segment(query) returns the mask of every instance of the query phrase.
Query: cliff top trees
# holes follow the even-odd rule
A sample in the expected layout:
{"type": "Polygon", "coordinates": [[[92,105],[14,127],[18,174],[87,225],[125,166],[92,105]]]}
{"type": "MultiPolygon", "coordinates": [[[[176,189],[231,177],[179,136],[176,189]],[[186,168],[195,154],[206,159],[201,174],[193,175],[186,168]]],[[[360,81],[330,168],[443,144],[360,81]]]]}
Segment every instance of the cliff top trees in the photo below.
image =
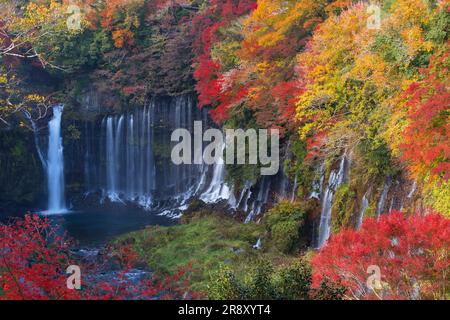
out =
{"type": "Polygon", "coordinates": [[[23,88],[21,76],[17,72],[23,61],[41,68],[51,67],[56,68],[61,68],[54,64],[50,57],[47,45],[54,36],[63,33],[71,33],[67,28],[67,5],[56,1],[31,1],[27,2],[21,1],[0,1],[0,119],[3,124],[9,125],[7,118],[12,114],[25,112],[27,117],[42,118],[46,113],[45,98],[23,88]]]}
{"type": "MultiPolygon", "coordinates": [[[[227,5],[223,11],[208,12],[208,18],[199,21],[210,21],[201,27],[204,35],[198,40],[203,43],[201,52],[197,52],[199,63],[195,74],[198,81],[197,90],[200,95],[200,105],[212,105],[211,114],[216,121],[221,122],[249,110],[253,115],[259,127],[273,127],[290,130],[294,125],[293,117],[296,97],[301,91],[298,85],[295,72],[295,57],[302,48],[313,29],[331,7],[338,4],[325,1],[267,1],[261,0],[254,3],[240,1],[236,8],[249,8],[245,10],[226,10],[227,5]],[[212,24],[211,16],[220,21],[212,24]],[[236,12],[234,16],[228,13],[236,12]]],[[[221,6],[212,6],[216,10],[221,6]]]]}
{"type": "Polygon", "coordinates": [[[66,12],[67,6],[57,1],[49,1],[45,3],[37,1],[24,2],[22,1],[12,1],[2,0],[0,3],[0,58],[8,57],[29,58],[38,58],[44,67],[50,63],[45,60],[45,52],[38,52],[35,45],[46,41],[56,34],[68,31],[66,25],[67,17],[66,12]]]}

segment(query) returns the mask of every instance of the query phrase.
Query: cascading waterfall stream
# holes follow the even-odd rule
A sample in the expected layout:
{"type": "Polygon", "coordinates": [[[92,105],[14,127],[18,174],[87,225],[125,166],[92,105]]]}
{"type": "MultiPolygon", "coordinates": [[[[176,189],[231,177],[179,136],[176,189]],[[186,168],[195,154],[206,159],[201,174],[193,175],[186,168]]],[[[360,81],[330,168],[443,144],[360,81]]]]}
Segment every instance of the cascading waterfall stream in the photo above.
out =
{"type": "Polygon", "coordinates": [[[390,186],[390,181],[386,181],[383,188],[383,192],[382,193],[379,201],[377,205],[377,211],[376,213],[377,215],[378,220],[379,218],[383,212],[385,205],[386,200],[389,192],[390,186]]]}
{"type": "Polygon", "coordinates": [[[344,155],[341,160],[339,169],[337,172],[333,170],[330,175],[327,188],[326,189],[322,201],[322,205],[320,221],[318,239],[317,244],[317,248],[322,248],[323,246],[329,238],[331,233],[331,216],[333,200],[334,194],[337,189],[345,180],[345,169],[346,155],[344,155]]]}
{"type": "MultiPolygon", "coordinates": [[[[199,198],[206,203],[211,203],[216,202],[221,199],[226,200],[230,199],[231,191],[229,187],[225,182],[225,164],[222,158],[216,163],[214,164],[213,169],[213,175],[210,183],[208,188],[199,198]]],[[[225,144],[219,149],[223,152],[225,148],[225,144]]]]}
{"type": "Polygon", "coordinates": [[[366,211],[369,206],[369,202],[368,197],[369,192],[366,192],[363,197],[362,199],[361,210],[358,219],[356,227],[356,229],[360,229],[362,225],[364,217],[366,211]]]}
{"type": "MultiPolygon", "coordinates": [[[[249,223],[251,221],[257,216],[262,213],[263,206],[267,203],[269,199],[269,195],[271,184],[270,180],[267,175],[262,178],[262,179],[258,194],[256,198],[253,202],[251,206],[251,208],[245,220],[245,223],[249,223]]],[[[248,208],[248,204],[246,204],[246,208],[248,208]]]]}
{"type": "Polygon", "coordinates": [[[67,211],[65,204],[64,168],[63,146],[61,132],[61,124],[63,109],[63,105],[60,105],[53,107],[53,117],[49,123],[49,138],[48,143],[47,166],[46,165],[48,184],[48,207],[47,214],[60,214],[67,211]]]}
{"type": "MultiPolygon", "coordinates": [[[[136,108],[120,114],[107,115],[100,119],[88,119],[82,126],[82,145],[71,146],[72,153],[81,157],[77,159],[71,159],[67,166],[78,167],[71,161],[83,161],[84,166],[80,172],[84,178],[84,189],[82,195],[91,201],[98,199],[99,204],[137,205],[143,209],[177,218],[188,206],[192,199],[197,198],[209,204],[226,202],[231,210],[241,210],[247,213],[247,222],[261,214],[265,205],[270,199],[272,194],[277,194],[285,198],[295,199],[295,191],[290,191],[291,184],[288,177],[281,174],[274,177],[263,177],[254,183],[247,183],[237,200],[233,192],[233,186],[226,184],[226,166],[223,162],[210,165],[204,163],[175,165],[171,160],[171,149],[176,143],[171,141],[171,134],[176,129],[185,129],[194,134],[194,121],[201,121],[203,130],[213,127],[207,115],[207,109],[198,109],[192,96],[186,95],[170,98],[152,98],[141,108],[136,108]],[[277,184],[280,177],[284,180],[277,184]]],[[[192,154],[201,154],[206,148],[206,142],[192,145],[192,154]]],[[[297,189],[299,182],[295,182],[293,188],[297,189]]]]}
{"type": "Polygon", "coordinates": [[[151,108],[145,108],[133,114],[114,116],[109,116],[104,120],[105,130],[105,155],[106,163],[104,192],[111,202],[136,201],[144,207],[150,206],[152,201],[152,194],[154,186],[154,163],[151,142],[151,108]]]}
{"type": "Polygon", "coordinates": [[[225,165],[207,166],[203,164],[187,165],[176,165],[172,163],[170,158],[171,136],[173,130],[183,128],[191,132],[195,121],[201,121],[204,127],[208,126],[207,110],[197,109],[191,97],[181,96],[168,100],[151,100],[143,108],[134,110],[124,114],[107,116],[101,121],[100,138],[100,156],[93,162],[85,162],[85,172],[100,172],[100,176],[96,183],[98,188],[90,187],[91,191],[102,190],[103,199],[107,199],[111,202],[118,202],[122,203],[133,202],[146,209],[155,209],[166,212],[168,208],[179,211],[186,207],[188,200],[195,196],[204,195],[205,201],[217,202],[220,198],[228,198],[229,191],[223,184],[225,176],[225,165]]]}

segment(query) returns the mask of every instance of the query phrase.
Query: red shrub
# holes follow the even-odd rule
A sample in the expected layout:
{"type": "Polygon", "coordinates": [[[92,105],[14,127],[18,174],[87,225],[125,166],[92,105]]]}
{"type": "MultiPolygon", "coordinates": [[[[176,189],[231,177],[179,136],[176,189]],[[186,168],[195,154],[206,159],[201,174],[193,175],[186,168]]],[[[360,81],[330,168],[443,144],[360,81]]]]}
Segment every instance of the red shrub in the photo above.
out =
{"type": "Polygon", "coordinates": [[[389,215],[383,215],[378,222],[374,219],[366,219],[360,231],[345,230],[332,237],[324,248],[312,259],[313,273],[313,288],[318,288],[325,279],[333,284],[346,286],[347,290],[346,297],[360,299],[372,299],[376,298],[391,299],[407,299],[416,298],[427,299],[444,298],[448,291],[446,287],[446,277],[450,264],[448,253],[450,242],[450,220],[436,214],[411,216],[407,217],[397,211],[389,215]],[[367,270],[371,266],[379,266],[381,273],[381,284],[383,288],[378,290],[370,290],[366,284],[369,275],[367,270]]]}
{"type": "Polygon", "coordinates": [[[57,234],[55,227],[51,226],[47,219],[42,219],[35,215],[28,215],[23,219],[17,220],[14,224],[6,225],[0,225],[0,299],[9,300],[28,300],[107,299],[166,299],[197,298],[198,294],[189,292],[187,288],[188,284],[186,278],[187,270],[180,270],[176,275],[159,279],[155,277],[148,279],[132,281],[127,277],[127,273],[133,268],[134,263],[138,260],[138,256],[131,246],[123,246],[114,249],[114,254],[107,255],[119,261],[121,269],[114,276],[113,280],[107,281],[96,278],[95,274],[102,270],[100,265],[84,265],[74,257],[70,250],[71,242],[57,234]],[[82,290],[72,290],[67,288],[67,279],[66,268],[72,265],[79,265],[82,271],[82,290]]]}

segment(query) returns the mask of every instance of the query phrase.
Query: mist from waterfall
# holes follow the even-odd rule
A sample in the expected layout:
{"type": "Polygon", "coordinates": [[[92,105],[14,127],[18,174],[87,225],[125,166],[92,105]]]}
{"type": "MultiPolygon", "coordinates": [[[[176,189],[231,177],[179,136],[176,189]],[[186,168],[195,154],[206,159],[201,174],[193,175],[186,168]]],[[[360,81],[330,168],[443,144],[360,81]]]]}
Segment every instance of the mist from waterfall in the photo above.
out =
{"type": "Polygon", "coordinates": [[[59,105],[54,107],[53,108],[53,117],[48,124],[49,132],[48,144],[47,163],[46,168],[47,172],[48,190],[48,208],[46,212],[48,214],[60,214],[67,211],[65,201],[64,169],[64,165],[63,148],[61,132],[61,125],[63,109],[63,105],[59,105]]]}

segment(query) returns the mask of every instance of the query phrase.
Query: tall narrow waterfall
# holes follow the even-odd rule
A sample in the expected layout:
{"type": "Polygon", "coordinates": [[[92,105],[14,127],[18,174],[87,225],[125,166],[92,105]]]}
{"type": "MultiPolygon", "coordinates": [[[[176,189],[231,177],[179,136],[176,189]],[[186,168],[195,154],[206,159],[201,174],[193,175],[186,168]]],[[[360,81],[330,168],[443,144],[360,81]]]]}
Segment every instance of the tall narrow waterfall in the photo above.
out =
{"type": "Polygon", "coordinates": [[[386,200],[389,192],[390,186],[390,180],[386,180],[385,185],[384,183],[383,191],[381,195],[380,199],[377,205],[377,210],[376,215],[377,213],[377,218],[379,218],[383,212],[385,205],[386,200]]]}
{"type": "Polygon", "coordinates": [[[369,202],[368,197],[369,191],[367,191],[364,195],[362,199],[361,209],[357,222],[356,229],[360,229],[362,225],[365,213],[365,212],[369,206],[369,202]]]}
{"type": "Polygon", "coordinates": [[[65,204],[64,175],[64,168],[63,149],[61,131],[61,124],[63,108],[62,104],[53,108],[53,117],[49,123],[49,136],[48,143],[47,166],[46,165],[48,182],[48,207],[47,214],[53,214],[64,213],[66,210],[65,204]]]}
{"type": "Polygon", "coordinates": [[[339,170],[337,171],[333,170],[330,175],[327,188],[326,189],[322,201],[322,205],[320,221],[318,239],[317,244],[317,248],[321,248],[326,242],[329,238],[331,233],[331,216],[333,200],[334,194],[337,189],[345,180],[345,171],[346,155],[344,155],[341,160],[339,170]]]}

